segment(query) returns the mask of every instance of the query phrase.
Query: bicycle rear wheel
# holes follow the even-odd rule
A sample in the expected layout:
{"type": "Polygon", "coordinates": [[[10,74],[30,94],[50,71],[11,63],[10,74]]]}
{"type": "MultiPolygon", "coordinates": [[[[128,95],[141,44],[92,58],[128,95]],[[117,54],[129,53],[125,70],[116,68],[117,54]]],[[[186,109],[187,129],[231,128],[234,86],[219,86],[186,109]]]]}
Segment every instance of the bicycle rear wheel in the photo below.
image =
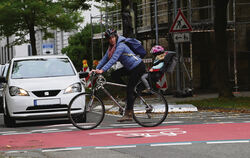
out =
{"type": "Polygon", "coordinates": [[[152,90],[147,94],[137,94],[137,96],[134,103],[133,112],[133,116],[135,121],[142,126],[147,127],[152,127],[157,126],[163,122],[167,116],[168,114],[168,105],[166,100],[163,95],[158,92],[152,90]]]}
{"type": "Polygon", "coordinates": [[[105,108],[103,103],[98,96],[96,96],[90,93],[82,93],[77,95],[70,101],[68,109],[68,116],[72,124],[79,129],[85,130],[90,129],[92,129],[96,127],[103,121],[105,112],[105,108]]]}

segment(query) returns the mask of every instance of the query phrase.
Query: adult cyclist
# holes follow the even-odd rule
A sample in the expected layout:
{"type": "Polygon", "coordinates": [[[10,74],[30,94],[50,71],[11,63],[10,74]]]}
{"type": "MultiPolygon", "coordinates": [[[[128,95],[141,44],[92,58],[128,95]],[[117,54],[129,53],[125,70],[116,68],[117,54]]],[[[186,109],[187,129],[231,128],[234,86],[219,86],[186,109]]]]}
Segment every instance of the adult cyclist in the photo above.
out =
{"type": "Polygon", "coordinates": [[[145,65],[141,58],[135,55],[133,51],[124,43],[125,37],[121,36],[118,36],[117,31],[113,29],[109,29],[105,31],[105,37],[108,41],[109,42],[109,46],[105,54],[101,60],[96,68],[96,70],[91,70],[99,74],[105,72],[109,69],[118,61],[123,65],[123,73],[127,71],[128,77],[128,81],[126,93],[127,97],[127,105],[125,111],[125,113],[123,117],[117,120],[118,122],[131,121],[132,121],[132,114],[135,94],[134,93],[134,89],[141,77],[145,72],[145,65]]]}

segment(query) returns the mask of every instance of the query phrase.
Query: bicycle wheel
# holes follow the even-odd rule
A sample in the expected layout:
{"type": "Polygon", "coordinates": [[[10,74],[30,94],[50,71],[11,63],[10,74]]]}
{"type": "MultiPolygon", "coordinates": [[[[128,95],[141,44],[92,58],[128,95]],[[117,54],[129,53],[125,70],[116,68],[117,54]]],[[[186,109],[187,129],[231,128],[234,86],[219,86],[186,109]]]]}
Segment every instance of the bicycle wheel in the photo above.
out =
{"type": "Polygon", "coordinates": [[[133,116],[135,121],[142,126],[147,127],[152,127],[157,126],[163,122],[167,116],[168,112],[168,105],[166,100],[163,95],[158,92],[152,90],[147,94],[137,94],[137,96],[135,99],[133,110],[133,116]]]}
{"type": "Polygon", "coordinates": [[[92,129],[98,126],[102,121],[104,119],[105,109],[103,102],[101,101],[99,97],[90,93],[82,93],[77,95],[70,101],[68,109],[68,116],[73,125],[78,128],[83,130],[92,129]]]}

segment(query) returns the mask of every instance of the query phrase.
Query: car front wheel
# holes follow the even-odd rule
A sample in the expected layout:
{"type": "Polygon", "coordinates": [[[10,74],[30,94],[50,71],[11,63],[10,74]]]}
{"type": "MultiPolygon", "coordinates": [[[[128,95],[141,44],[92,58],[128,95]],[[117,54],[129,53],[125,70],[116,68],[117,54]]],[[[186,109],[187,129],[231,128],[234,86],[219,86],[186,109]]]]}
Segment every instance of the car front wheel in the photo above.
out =
{"type": "Polygon", "coordinates": [[[16,120],[14,118],[10,117],[9,112],[7,106],[5,106],[6,108],[6,112],[4,114],[4,123],[6,127],[15,127],[16,123],[16,120]]]}

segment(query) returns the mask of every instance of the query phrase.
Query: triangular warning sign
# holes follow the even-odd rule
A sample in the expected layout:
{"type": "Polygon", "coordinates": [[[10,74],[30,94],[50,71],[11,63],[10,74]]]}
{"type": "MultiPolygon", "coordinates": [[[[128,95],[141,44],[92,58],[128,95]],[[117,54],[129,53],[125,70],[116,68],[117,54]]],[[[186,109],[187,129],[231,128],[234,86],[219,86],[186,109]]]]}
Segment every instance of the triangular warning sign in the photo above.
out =
{"type": "Polygon", "coordinates": [[[192,31],[192,29],[191,25],[190,25],[185,17],[181,11],[181,9],[179,9],[178,13],[174,22],[169,32],[185,32],[192,31]]]}

